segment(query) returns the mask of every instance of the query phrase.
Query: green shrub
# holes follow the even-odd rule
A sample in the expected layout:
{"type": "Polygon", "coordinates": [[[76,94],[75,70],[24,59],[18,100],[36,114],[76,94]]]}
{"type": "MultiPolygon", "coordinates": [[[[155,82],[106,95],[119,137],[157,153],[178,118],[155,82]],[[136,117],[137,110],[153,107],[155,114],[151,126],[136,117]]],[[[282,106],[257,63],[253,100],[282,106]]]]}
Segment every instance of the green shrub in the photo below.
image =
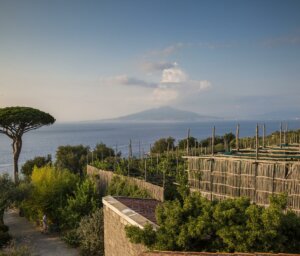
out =
{"type": "Polygon", "coordinates": [[[78,229],[72,229],[68,231],[62,236],[64,237],[62,237],[65,242],[69,245],[73,247],[75,247],[79,246],[80,242],[79,237],[77,230],[78,229]]]}
{"type": "Polygon", "coordinates": [[[150,197],[147,191],[139,188],[137,185],[131,184],[127,182],[129,181],[125,178],[120,176],[114,176],[112,179],[110,184],[109,185],[107,192],[109,195],[118,196],[125,196],[139,198],[150,198],[150,197]]]}
{"type": "Polygon", "coordinates": [[[17,191],[15,183],[11,180],[10,176],[7,173],[5,174],[0,175],[0,224],[4,223],[3,222],[3,217],[5,209],[9,207],[16,199],[18,194],[17,191]]]}
{"type": "Polygon", "coordinates": [[[104,230],[103,217],[103,213],[102,209],[97,209],[99,210],[95,211],[92,215],[84,217],[82,219],[77,230],[77,233],[79,237],[80,241],[80,246],[81,254],[84,255],[100,255],[100,256],[104,255],[104,230]]]}
{"type": "Polygon", "coordinates": [[[26,246],[15,246],[14,244],[10,244],[9,246],[5,248],[5,252],[0,252],[0,256],[30,256],[32,255],[29,248],[26,246]]]}
{"type": "Polygon", "coordinates": [[[132,242],[138,243],[142,243],[151,249],[162,250],[194,251],[251,252],[300,253],[300,217],[293,212],[286,210],[287,196],[281,195],[271,198],[269,207],[265,208],[250,203],[249,199],[245,198],[229,199],[218,202],[211,202],[197,194],[192,194],[185,197],[182,203],[178,200],[166,202],[156,208],[156,217],[159,227],[155,233],[150,226],[143,230],[137,228],[132,226],[126,227],[126,234],[132,242]]]}
{"type": "Polygon", "coordinates": [[[61,209],[61,213],[63,221],[61,225],[62,228],[68,228],[66,229],[73,228],[71,229],[77,228],[81,218],[84,216],[88,215],[96,210],[100,206],[101,202],[101,196],[97,192],[95,183],[91,179],[87,178],[81,182],[77,184],[76,189],[73,195],[68,196],[66,206],[61,209]]]}
{"type": "Polygon", "coordinates": [[[40,168],[34,168],[31,178],[31,183],[32,187],[27,198],[22,201],[21,207],[25,216],[34,221],[41,220],[43,214],[46,214],[50,225],[52,223],[59,225],[63,220],[61,217],[61,209],[66,205],[68,196],[74,193],[74,191],[79,180],[79,177],[67,170],[58,170],[53,167],[47,166],[40,168]]]}

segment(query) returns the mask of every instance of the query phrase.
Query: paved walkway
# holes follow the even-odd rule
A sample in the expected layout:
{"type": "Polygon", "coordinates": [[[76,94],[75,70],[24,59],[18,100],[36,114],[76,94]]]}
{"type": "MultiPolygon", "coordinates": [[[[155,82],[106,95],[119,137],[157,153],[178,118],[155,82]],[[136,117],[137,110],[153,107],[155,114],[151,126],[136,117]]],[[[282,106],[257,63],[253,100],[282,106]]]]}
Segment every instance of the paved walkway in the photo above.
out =
{"type": "Polygon", "coordinates": [[[14,238],[16,245],[24,245],[28,246],[31,250],[34,256],[57,256],[61,255],[66,256],[76,256],[80,254],[76,249],[68,247],[59,237],[51,235],[42,234],[39,229],[29,222],[23,217],[19,217],[18,212],[13,210],[10,210],[5,213],[4,217],[4,221],[7,226],[9,226],[9,231],[10,235],[14,238]]]}

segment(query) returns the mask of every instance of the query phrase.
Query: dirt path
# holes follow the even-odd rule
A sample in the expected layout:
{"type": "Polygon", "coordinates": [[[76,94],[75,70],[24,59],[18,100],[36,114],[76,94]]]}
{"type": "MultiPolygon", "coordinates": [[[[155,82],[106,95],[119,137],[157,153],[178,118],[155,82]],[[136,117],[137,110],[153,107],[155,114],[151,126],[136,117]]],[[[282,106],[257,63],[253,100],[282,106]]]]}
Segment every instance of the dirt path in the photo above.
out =
{"type": "Polygon", "coordinates": [[[76,249],[68,247],[60,238],[55,236],[42,234],[40,231],[23,217],[19,217],[18,213],[13,210],[8,210],[4,216],[4,220],[5,224],[9,226],[9,232],[15,241],[16,245],[27,245],[31,250],[33,255],[38,256],[57,256],[55,255],[72,256],[79,255],[79,253],[76,249]]]}

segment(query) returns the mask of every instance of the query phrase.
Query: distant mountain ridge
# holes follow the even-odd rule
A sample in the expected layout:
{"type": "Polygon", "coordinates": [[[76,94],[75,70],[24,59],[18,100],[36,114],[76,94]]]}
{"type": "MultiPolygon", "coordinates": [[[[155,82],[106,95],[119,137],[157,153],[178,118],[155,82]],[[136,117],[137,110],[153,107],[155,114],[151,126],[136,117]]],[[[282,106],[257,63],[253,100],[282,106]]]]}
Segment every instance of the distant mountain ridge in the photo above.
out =
{"type": "Polygon", "coordinates": [[[114,119],[104,120],[107,121],[118,121],[141,122],[154,122],[158,121],[163,122],[186,122],[205,121],[209,121],[213,120],[220,119],[220,118],[210,116],[202,115],[193,112],[182,110],[177,109],[170,107],[165,107],[167,106],[163,107],[155,108],[124,116],[119,117],[114,119]]]}

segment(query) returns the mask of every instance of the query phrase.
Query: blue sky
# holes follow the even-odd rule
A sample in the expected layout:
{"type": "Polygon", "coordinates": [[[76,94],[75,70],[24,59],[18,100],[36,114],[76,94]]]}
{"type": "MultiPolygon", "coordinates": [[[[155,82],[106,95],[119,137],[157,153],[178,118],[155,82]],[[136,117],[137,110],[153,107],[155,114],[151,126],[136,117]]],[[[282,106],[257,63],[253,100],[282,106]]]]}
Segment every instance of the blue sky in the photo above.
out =
{"type": "Polygon", "coordinates": [[[230,118],[253,117],[259,114],[281,111],[299,111],[300,89],[300,1],[229,1],[182,1],[154,0],[142,1],[52,1],[0,0],[0,107],[23,105],[35,107],[51,113],[60,121],[92,120],[119,116],[159,106],[167,105],[203,114],[230,118]]]}

